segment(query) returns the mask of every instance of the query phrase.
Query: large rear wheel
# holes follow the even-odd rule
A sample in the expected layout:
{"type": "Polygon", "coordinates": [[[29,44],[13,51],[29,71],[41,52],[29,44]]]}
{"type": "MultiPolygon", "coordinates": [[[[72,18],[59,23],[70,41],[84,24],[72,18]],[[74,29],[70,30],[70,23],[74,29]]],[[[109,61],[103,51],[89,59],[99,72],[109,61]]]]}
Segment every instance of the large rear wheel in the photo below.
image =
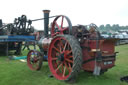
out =
{"type": "Polygon", "coordinates": [[[48,56],[48,62],[51,73],[52,71],[53,76],[59,80],[70,80],[75,78],[78,73],[81,69],[82,61],[82,51],[80,46],[78,42],[73,36],[69,35],[59,35],[55,37],[52,41],[49,47],[48,56]]]}

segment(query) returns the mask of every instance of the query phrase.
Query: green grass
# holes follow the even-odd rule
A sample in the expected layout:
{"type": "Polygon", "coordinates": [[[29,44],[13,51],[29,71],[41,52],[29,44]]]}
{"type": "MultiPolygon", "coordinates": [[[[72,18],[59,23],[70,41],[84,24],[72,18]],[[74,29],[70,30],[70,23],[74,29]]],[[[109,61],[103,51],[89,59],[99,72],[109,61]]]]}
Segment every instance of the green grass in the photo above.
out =
{"type": "MultiPolygon", "coordinates": [[[[32,71],[27,67],[26,63],[21,62],[17,60],[8,60],[8,57],[6,56],[0,56],[0,85],[68,85],[70,84],[66,83],[63,81],[58,80],[54,78],[50,78],[47,76],[51,74],[49,70],[47,62],[45,62],[41,70],[39,71],[32,71]]],[[[104,74],[100,76],[94,76],[90,73],[82,71],[80,73],[78,77],[77,78],[77,82],[73,85],[127,85],[127,83],[123,82],[124,83],[120,82],[120,77],[128,75],[128,45],[121,45],[116,47],[116,51],[120,52],[119,53],[117,56],[116,62],[116,66],[111,69],[110,69],[104,74]]],[[[25,50],[23,55],[26,55],[28,51],[25,50]]]]}

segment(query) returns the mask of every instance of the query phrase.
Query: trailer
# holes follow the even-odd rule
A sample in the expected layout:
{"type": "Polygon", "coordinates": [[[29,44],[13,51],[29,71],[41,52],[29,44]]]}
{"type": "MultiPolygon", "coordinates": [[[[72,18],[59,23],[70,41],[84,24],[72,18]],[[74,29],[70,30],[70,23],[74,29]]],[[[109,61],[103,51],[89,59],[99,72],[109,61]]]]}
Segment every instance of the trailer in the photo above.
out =
{"type": "MultiPolygon", "coordinates": [[[[13,36],[4,35],[0,36],[0,48],[3,48],[1,49],[0,50],[1,52],[5,52],[8,57],[8,52],[11,50],[15,50],[16,51],[15,54],[19,54],[17,55],[21,54],[22,48],[22,43],[25,42],[31,42],[36,43],[35,38],[35,36],[31,36],[19,35],[13,36]],[[3,50],[4,49],[6,50],[3,50]]],[[[35,49],[35,44],[34,47],[35,49]]]]}
{"type": "Polygon", "coordinates": [[[14,53],[16,54],[21,54],[22,43],[25,42],[33,42],[34,44],[34,49],[35,47],[36,39],[35,37],[37,36],[33,35],[34,33],[34,28],[35,27],[31,26],[31,21],[27,20],[27,19],[26,15],[22,15],[21,17],[15,18],[14,23],[12,23],[4,24],[2,21],[2,19],[0,19],[0,51],[2,51],[1,53],[5,52],[6,54],[7,55],[8,55],[8,51],[13,50],[17,51],[14,53]]]}

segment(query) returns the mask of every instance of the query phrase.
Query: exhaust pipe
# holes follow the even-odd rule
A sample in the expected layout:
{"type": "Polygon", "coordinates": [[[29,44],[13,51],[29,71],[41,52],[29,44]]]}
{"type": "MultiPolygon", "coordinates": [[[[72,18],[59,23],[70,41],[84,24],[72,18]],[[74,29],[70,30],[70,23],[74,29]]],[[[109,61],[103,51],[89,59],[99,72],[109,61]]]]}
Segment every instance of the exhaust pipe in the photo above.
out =
{"type": "Polygon", "coordinates": [[[49,16],[50,10],[43,10],[44,16],[44,33],[45,37],[48,37],[49,34],[48,33],[49,26],[48,28],[49,22],[49,16]]]}

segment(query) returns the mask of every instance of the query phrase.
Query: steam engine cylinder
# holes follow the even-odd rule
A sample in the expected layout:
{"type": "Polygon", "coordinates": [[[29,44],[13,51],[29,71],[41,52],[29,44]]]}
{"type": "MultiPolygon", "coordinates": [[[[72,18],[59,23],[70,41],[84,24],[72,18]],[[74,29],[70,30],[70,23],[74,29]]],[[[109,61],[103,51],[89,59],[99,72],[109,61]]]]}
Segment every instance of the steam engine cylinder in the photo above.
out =
{"type": "Polygon", "coordinates": [[[38,41],[40,42],[38,43],[41,51],[48,51],[48,48],[51,42],[52,38],[42,38],[38,41]]]}

